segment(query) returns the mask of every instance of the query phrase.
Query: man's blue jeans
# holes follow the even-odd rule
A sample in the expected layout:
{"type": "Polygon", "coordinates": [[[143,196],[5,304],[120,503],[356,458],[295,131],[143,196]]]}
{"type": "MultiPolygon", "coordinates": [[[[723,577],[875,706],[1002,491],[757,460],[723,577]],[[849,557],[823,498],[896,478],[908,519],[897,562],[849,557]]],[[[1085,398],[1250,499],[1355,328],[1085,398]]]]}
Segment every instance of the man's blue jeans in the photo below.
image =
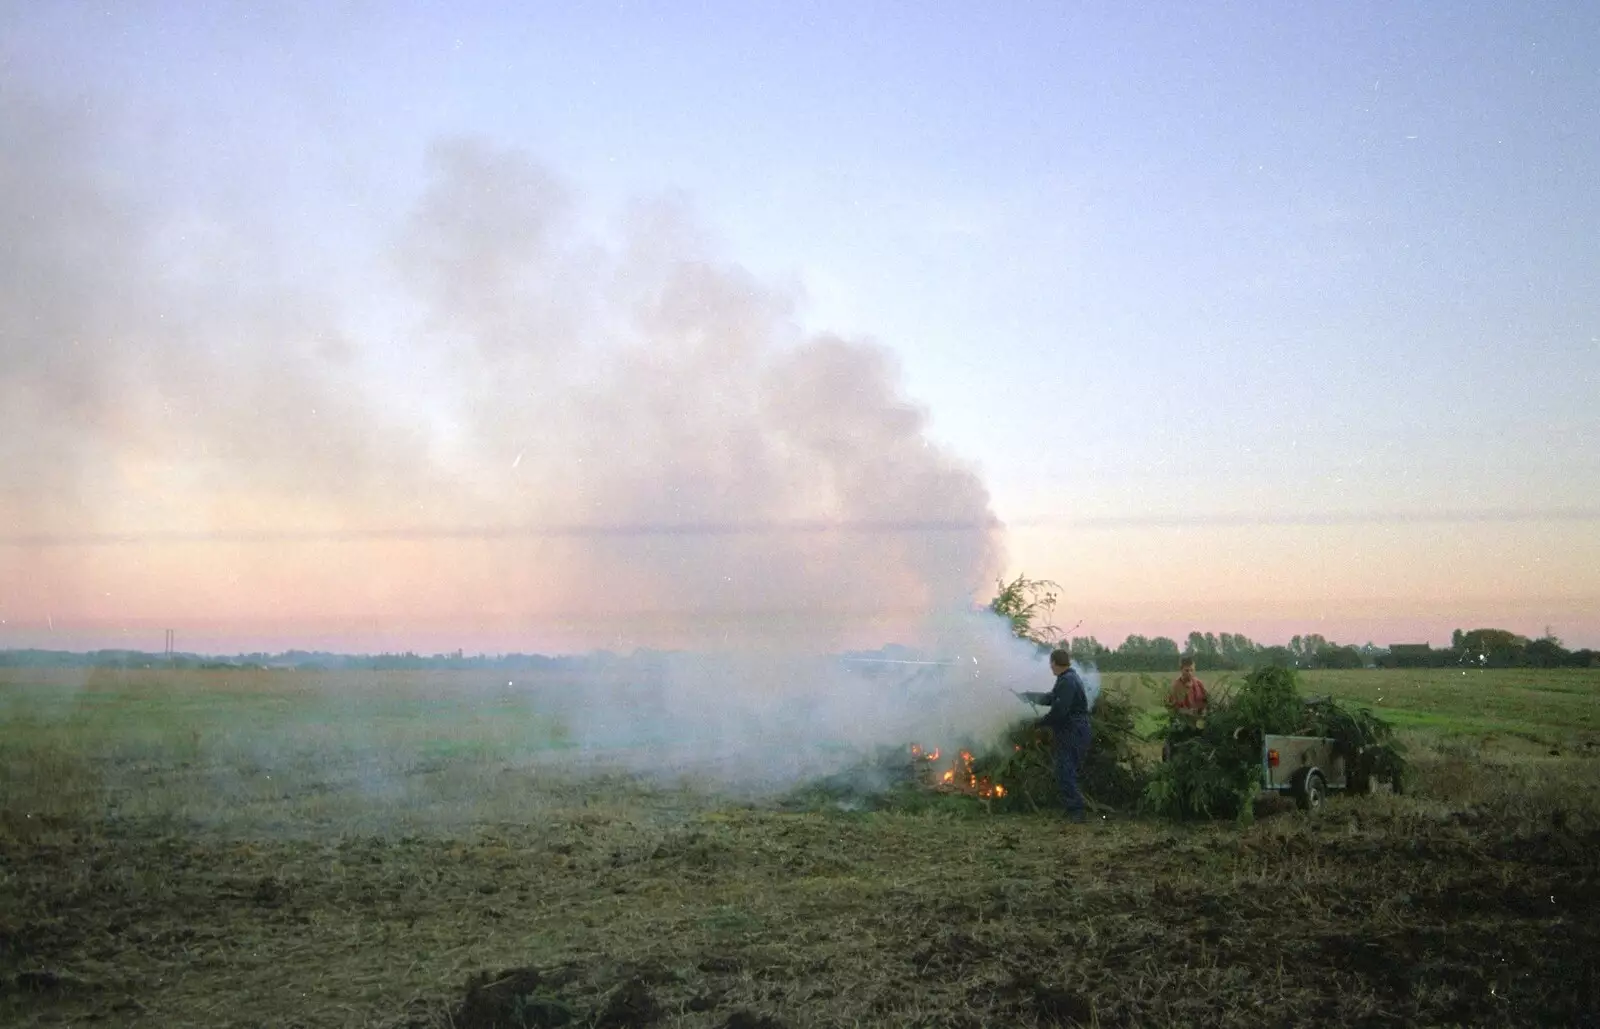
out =
{"type": "Polygon", "coordinates": [[[1055,730],[1053,753],[1055,770],[1062,803],[1069,815],[1076,821],[1084,820],[1084,799],[1078,785],[1078,778],[1083,760],[1089,750],[1091,738],[1091,728],[1088,719],[1075,719],[1066,726],[1055,730]]]}

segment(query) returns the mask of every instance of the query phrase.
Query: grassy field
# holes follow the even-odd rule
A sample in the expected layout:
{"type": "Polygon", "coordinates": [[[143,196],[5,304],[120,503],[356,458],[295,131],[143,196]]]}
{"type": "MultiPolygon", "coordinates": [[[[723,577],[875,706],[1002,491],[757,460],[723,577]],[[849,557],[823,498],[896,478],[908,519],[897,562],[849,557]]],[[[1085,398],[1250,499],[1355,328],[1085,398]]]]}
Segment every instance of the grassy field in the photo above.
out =
{"type": "MultiPolygon", "coordinates": [[[[1337,799],[1315,818],[1269,807],[1253,826],[1166,824],[1129,815],[1078,828],[1049,815],[999,815],[957,798],[914,813],[800,809],[685,782],[647,784],[578,762],[549,701],[576,683],[508,684],[473,674],[6,671],[0,674],[0,1025],[496,1027],[500,1026],[783,1026],[1600,1025],[1600,672],[1351,672],[1311,675],[1306,690],[1371,704],[1402,726],[1419,774],[1411,795],[1337,799]]],[[[1155,692],[1137,676],[1105,677],[1152,707],[1155,692]]]]}

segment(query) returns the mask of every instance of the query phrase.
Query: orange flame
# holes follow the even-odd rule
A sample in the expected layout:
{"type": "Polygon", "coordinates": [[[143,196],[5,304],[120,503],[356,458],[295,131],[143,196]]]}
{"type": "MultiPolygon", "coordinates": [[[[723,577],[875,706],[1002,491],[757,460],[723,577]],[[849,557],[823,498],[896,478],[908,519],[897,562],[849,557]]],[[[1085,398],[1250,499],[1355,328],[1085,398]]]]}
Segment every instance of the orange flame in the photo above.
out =
{"type": "MultiPolygon", "coordinates": [[[[944,792],[956,792],[986,800],[1006,797],[1007,793],[1003,785],[993,782],[986,776],[979,776],[974,767],[974,754],[965,749],[958,752],[958,759],[950,761],[947,767],[938,773],[933,783],[934,788],[944,792]]],[[[910,748],[913,757],[935,762],[940,760],[943,752],[938,748],[925,748],[914,743],[910,748]]]]}

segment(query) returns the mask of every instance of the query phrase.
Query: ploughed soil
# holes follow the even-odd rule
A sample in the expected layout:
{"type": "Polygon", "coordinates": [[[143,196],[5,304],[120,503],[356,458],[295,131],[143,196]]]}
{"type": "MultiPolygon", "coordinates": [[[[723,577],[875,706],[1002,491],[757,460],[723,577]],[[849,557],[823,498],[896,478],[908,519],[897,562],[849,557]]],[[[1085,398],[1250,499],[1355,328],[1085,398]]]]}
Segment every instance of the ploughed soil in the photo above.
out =
{"type": "Polygon", "coordinates": [[[732,806],[663,810],[643,795],[622,801],[600,797],[542,810],[526,822],[346,835],[337,828],[241,834],[168,820],[0,820],[0,1023],[11,1025],[518,1027],[1091,1026],[1600,1025],[1600,829],[1585,818],[1520,819],[1423,805],[1406,798],[1337,798],[1316,818],[1278,811],[1245,828],[1128,822],[1071,827],[1050,816],[801,812],[732,806]]]}

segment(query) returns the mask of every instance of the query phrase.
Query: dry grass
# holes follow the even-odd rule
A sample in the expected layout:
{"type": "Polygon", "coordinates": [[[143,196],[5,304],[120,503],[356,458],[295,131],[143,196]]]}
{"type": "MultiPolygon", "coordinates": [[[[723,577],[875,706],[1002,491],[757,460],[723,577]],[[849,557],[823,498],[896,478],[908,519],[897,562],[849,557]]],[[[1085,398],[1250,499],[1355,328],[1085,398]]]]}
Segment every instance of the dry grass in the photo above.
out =
{"type": "MultiPolygon", "coordinates": [[[[1512,753],[1468,739],[1412,734],[1416,795],[1335,800],[1320,818],[1270,813],[1248,830],[1132,821],[1077,828],[1043,816],[986,816],[975,806],[910,814],[781,811],[688,788],[660,788],[576,773],[552,756],[481,748],[442,753],[418,727],[398,722],[404,746],[342,751],[329,733],[265,750],[254,734],[227,733],[200,705],[171,706],[165,738],[154,713],[143,721],[52,711],[22,731],[13,705],[0,753],[0,1023],[19,1026],[90,1023],[162,1026],[488,1026],[520,1009],[532,1024],[722,1026],[1593,1025],[1600,996],[1600,802],[1590,799],[1600,764],[1589,748],[1512,753]]],[[[170,703],[157,691],[137,704],[170,703]]]]}

